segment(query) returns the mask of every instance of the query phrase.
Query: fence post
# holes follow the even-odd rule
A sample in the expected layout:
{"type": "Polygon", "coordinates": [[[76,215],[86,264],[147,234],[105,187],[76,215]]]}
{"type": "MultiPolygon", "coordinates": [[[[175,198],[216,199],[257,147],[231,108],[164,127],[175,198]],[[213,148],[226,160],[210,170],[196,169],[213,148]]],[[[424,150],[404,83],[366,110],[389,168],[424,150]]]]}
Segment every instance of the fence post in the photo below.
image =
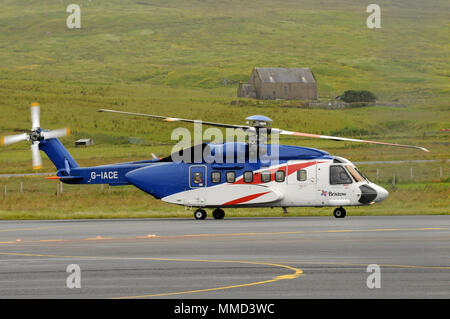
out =
{"type": "Polygon", "coordinates": [[[378,182],[379,178],[379,170],[377,167],[376,172],[376,182],[378,182]]]}
{"type": "Polygon", "coordinates": [[[393,176],[392,184],[395,188],[396,181],[396,178],[395,173],[393,176]]]}
{"type": "Polygon", "coordinates": [[[23,182],[21,182],[20,185],[20,193],[23,194],[24,192],[23,186],[23,182]]]}
{"type": "Polygon", "coordinates": [[[4,199],[6,199],[7,195],[7,185],[4,185],[4,199]]]}
{"type": "Polygon", "coordinates": [[[440,179],[443,179],[443,170],[441,165],[440,170],[440,179]]]}
{"type": "Polygon", "coordinates": [[[412,181],[413,179],[413,167],[411,167],[410,170],[410,177],[412,181]]]}
{"type": "Polygon", "coordinates": [[[60,180],[59,184],[60,188],[60,194],[63,194],[63,184],[60,180]]]}

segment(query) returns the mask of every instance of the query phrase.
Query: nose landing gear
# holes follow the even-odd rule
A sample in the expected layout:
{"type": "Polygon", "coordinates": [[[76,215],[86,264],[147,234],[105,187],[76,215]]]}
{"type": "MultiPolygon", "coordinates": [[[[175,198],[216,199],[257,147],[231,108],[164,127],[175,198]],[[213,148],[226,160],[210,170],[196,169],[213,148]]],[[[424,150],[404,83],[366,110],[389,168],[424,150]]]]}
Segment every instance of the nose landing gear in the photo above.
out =
{"type": "Polygon", "coordinates": [[[336,208],[333,213],[336,218],[344,218],[346,215],[346,210],[342,207],[338,207],[340,208],[336,208]]]}

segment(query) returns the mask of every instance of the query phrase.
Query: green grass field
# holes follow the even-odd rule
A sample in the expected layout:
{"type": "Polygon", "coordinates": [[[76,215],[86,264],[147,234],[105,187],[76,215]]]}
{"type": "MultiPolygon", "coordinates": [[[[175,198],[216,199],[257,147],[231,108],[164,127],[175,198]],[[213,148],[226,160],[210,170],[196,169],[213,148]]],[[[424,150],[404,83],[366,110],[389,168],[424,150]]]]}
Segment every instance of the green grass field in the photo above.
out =
{"type": "MultiPolygon", "coordinates": [[[[43,178],[32,177],[34,178],[17,178],[5,180],[1,180],[2,192],[0,196],[0,215],[2,219],[50,219],[73,218],[123,218],[130,217],[134,218],[153,217],[192,217],[193,210],[187,210],[183,207],[167,204],[158,200],[131,186],[107,188],[109,186],[91,185],[86,186],[76,185],[64,185],[62,194],[57,195],[57,183],[48,181],[43,178]],[[4,199],[3,186],[7,185],[7,195],[4,199]],[[21,181],[23,186],[23,193],[20,192],[20,185],[21,181]]],[[[448,214],[449,188],[450,182],[441,183],[409,183],[397,184],[395,188],[390,184],[379,183],[391,192],[388,200],[376,205],[367,207],[347,207],[348,215],[404,215],[427,214],[448,214]]],[[[227,216],[284,216],[282,208],[241,208],[226,210],[227,216]]],[[[323,216],[332,215],[333,208],[328,207],[323,208],[288,208],[289,216],[323,216]]]]}
{"type": "MultiPolygon", "coordinates": [[[[414,167],[418,176],[409,180],[409,166],[391,166],[383,170],[381,183],[388,183],[393,174],[401,176],[398,188],[385,203],[374,207],[350,209],[349,214],[449,213],[449,164],[445,160],[450,158],[449,135],[439,129],[450,128],[449,44],[450,6],[448,1],[393,0],[380,2],[382,28],[374,30],[366,28],[366,4],[356,0],[318,2],[313,0],[259,1],[216,0],[182,1],[141,0],[49,1],[4,0],[0,12],[0,135],[14,134],[30,128],[29,104],[37,100],[41,105],[41,123],[44,128],[70,127],[73,134],[62,140],[81,166],[149,158],[152,152],[162,156],[169,154],[173,144],[169,136],[176,125],[158,121],[117,116],[96,112],[100,107],[229,123],[243,123],[245,117],[255,114],[267,115],[274,120],[274,126],[289,130],[364,138],[419,145],[431,149],[431,154],[413,150],[295,138],[281,138],[281,143],[321,148],[354,161],[417,159],[437,159],[441,162],[414,167]],[[351,89],[373,91],[381,103],[406,105],[406,107],[376,106],[338,110],[301,108],[296,101],[261,101],[249,100],[235,106],[237,85],[240,80],[247,81],[254,66],[295,67],[311,67],[317,79],[320,99],[325,101],[351,89]],[[66,26],[66,6],[75,2],[81,6],[81,29],[69,30],[66,26]],[[74,140],[91,136],[97,145],[87,148],[73,148],[74,140]],[[128,137],[143,138],[147,145],[128,144],[128,137]],[[407,196],[410,186],[415,196],[407,196]],[[443,166],[443,179],[437,172],[443,166]]],[[[6,199],[0,199],[0,218],[47,218],[148,216],[168,213],[185,214],[185,210],[161,203],[131,188],[116,188],[98,199],[86,188],[68,186],[67,191],[55,201],[53,182],[32,177],[23,181],[30,190],[36,190],[31,197],[13,192],[22,179],[0,179],[0,187],[11,189],[6,199]]],[[[0,174],[31,172],[31,154],[26,143],[1,148],[0,153],[0,174]]],[[[293,214],[329,213],[329,209],[294,209],[293,214]]],[[[272,209],[254,212],[250,210],[234,211],[238,214],[272,214],[272,209]]],[[[44,171],[55,171],[44,154],[44,171]]],[[[373,178],[375,166],[364,168],[373,178]]]]}

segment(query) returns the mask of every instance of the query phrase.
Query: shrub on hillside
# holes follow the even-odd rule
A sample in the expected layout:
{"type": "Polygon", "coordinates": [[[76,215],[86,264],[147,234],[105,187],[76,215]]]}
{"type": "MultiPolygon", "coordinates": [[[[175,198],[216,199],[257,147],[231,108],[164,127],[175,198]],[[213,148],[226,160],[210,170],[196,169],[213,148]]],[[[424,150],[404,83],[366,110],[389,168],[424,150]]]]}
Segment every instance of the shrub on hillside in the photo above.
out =
{"type": "Polygon", "coordinates": [[[344,94],[338,97],[345,102],[349,103],[360,102],[374,102],[376,101],[376,97],[372,92],[364,90],[358,91],[352,90],[348,90],[343,93],[344,94]]]}

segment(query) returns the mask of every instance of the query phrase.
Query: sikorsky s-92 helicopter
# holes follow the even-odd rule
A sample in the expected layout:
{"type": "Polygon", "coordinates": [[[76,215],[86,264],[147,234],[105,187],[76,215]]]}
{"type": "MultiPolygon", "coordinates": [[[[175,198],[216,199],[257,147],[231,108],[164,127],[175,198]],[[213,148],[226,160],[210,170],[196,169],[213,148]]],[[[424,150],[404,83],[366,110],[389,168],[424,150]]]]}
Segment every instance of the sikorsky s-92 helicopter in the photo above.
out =
{"type": "MultiPolygon", "coordinates": [[[[214,219],[223,219],[225,215],[224,208],[253,207],[281,207],[286,214],[288,207],[338,207],[333,211],[336,218],[346,217],[344,206],[372,205],[388,198],[388,191],[368,179],[348,160],[318,149],[285,145],[271,145],[263,143],[269,134],[276,134],[344,141],[376,144],[417,149],[429,152],[424,147],[295,132],[271,128],[271,118],[260,115],[247,117],[247,125],[233,125],[210,122],[201,122],[202,124],[224,128],[242,129],[249,134],[247,142],[211,143],[204,143],[181,150],[175,154],[162,158],[90,167],[80,167],[57,138],[69,135],[69,129],[43,130],[40,126],[40,107],[38,103],[32,103],[31,108],[32,130],[23,134],[1,137],[1,145],[7,145],[22,141],[31,141],[33,168],[40,168],[42,164],[39,150],[44,151],[57,168],[57,176],[48,177],[69,184],[108,184],[112,186],[132,185],[157,198],[169,203],[195,208],[194,217],[199,220],[207,218],[206,208],[212,208],[214,219]],[[206,155],[195,161],[192,156],[198,151],[206,155]],[[182,157],[181,161],[173,160],[182,157]],[[252,158],[256,150],[257,156],[252,158]]],[[[158,119],[170,122],[181,122],[194,123],[199,122],[195,120],[102,109],[99,112],[105,112],[158,119]]]]}

